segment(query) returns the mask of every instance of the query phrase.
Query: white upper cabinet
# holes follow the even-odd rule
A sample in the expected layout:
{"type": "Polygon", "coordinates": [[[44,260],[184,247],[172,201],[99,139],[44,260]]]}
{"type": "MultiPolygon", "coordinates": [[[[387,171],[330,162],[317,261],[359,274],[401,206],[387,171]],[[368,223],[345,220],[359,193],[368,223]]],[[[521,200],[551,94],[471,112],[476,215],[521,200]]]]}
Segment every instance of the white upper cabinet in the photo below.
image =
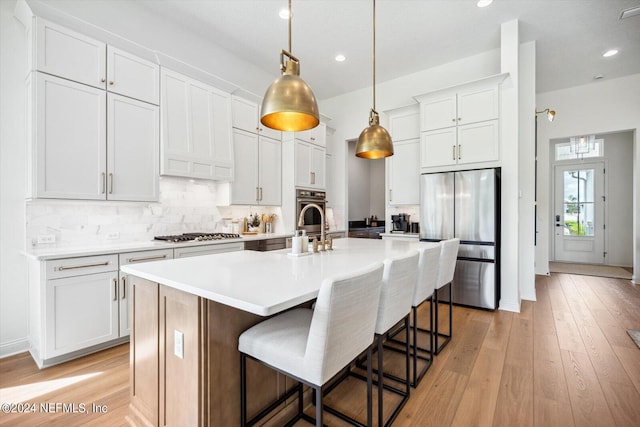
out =
{"type": "Polygon", "coordinates": [[[231,99],[230,94],[170,70],[161,69],[161,174],[193,178],[229,181],[234,179],[233,164],[234,153],[232,145],[231,120],[231,99]]]}
{"type": "Polygon", "coordinates": [[[274,139],[281,140],[282,136],[282,132],[267,127],[261,124],[259,119],[260,109],[258,104],[236,96],[232,96],[232,123],[234,128],[241,129],[249,132],[256,133],[274,139]]]}
{"type": "Polygon", "coordinates": [[[33,124],[33,155],[30,164],[32,170],[31,177],[34,185],[32,197],[41,198],[59,198],[104,200],[106,196],[106,92],[89,86],[41,73],[32,73],[31,84],[34,90],[33,101],[34,111],[33,118],[37,118],[33,124]]]}
{"type": "Polygon", "coordinates": [[[326,149],[320,146],[296,139],[295,142],[295,186],[298,187],[318,189],[325,189],[326,185],[326,149]]]}
{"type": "Polygon", "coordinates": [[[393,205],[419,205],[420,147],[420,110],[418,104],[408,106],[386,112],[389,117],[389,130],[392,137],[394,149],[394,155],[386,159],[388,194],[388,204],[393,205]]]}
{"type": "Polygon", "coordinates": [[[40,18],[36,18],[35,39],[34,63],[35,69],[49,74],[63,77],[81,83],[105,90],[106,84],[106,44],[40,18]]]}
{"type": "Polygon", "coordinates": [[[107,199],[112,200],[151,201],[159,200],[159,183],[158,179],[159,169],[159,115],[158,106],[139,101],[126,97],[109,93],[107,97],[107,115],[108,119],[107,136],[107,199]]]}
{"type": "Polygon", "coordinates": [[[274,139],[260,136],[255,133],[245,131],[241,129],[233,129],[234,149],[236,153],[235,172],[235,178],[231,185],[230,203],[237,205],[261,205],[280,206],[282,202],[281,176],[282,172],[281,167],[281,141],[274,139]]]}
{"type": "Polygon", "coordinates": [[[295,133],[295,138],[303,141],[315,144],[322,147],[326,147],[326,124],[320,122],[317,127],[304,131],[295,133]]]}
{"type": "Polygon", "coordinates": [[[159,69],[158,65],[116,48],[112,46],[107,46],[107,90],[122,95],[157,105],[159,104],[159,69]]]}
{"type": "Polygon", "coordinates": [[[33,35],[30,74],[26,82],[29,95],[28,123],[31,129],[29,188],[29,197],[46,198],[153,201],[158,200],[159,127],[158,96],[159,69],[157,65],[78,33],[36,17],[31,31],[33,35]]]}
{"type": "Polygon", "coordinates": [[[469,166],[499,166],[500,156],[500,85],[506,76],[502,74],[452,88],[416,97],[421,107],[420,166],[423,173],[433,170],[442,170],[446,167],[469,166]]]}
{"type": "Polygon", "coordinates": [[[158,199],[158,107],[81,84],[41,73],[33,73],[31,79],[31,84],[35,89],[32,99],[35,110],[33,128],[33,156],[31,160],[32,197],[41,198],[154,201],[158,199]]]}

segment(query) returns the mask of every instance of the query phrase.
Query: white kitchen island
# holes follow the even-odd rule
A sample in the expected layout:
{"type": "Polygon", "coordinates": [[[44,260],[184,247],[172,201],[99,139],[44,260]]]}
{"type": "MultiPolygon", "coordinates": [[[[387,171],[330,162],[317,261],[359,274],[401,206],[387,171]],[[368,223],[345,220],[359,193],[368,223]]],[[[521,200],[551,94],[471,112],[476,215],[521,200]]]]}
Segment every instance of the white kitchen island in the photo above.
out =
{"type": "MultiPolygon", "coordinates": [[[[237,338],[243,331],[271,315],[302,304],[309,304],[317,295],[322,281],[326,278],[357,271],[371,264],[416,248],[422,243],[363,239],[339,239],[334,242],[334,250],[298,257],[290,257],[287,250],[268,252],[243,251],[125,266],[121,270],[131,276],[130,281],[133,285],[133,315],[131,345],[131,407],[129,422],[134,425],[187,425],[222,426],[239,424],[239,354],[237,350],[237,338]]],[[[259,364],[251,363],[248,367],[248,412],[251,417],[294,386],[295,382],[259,364]]],[[[283,406],[279,415],[286,418],[298,408],[294,400],[293,405],[283,406]]]]}

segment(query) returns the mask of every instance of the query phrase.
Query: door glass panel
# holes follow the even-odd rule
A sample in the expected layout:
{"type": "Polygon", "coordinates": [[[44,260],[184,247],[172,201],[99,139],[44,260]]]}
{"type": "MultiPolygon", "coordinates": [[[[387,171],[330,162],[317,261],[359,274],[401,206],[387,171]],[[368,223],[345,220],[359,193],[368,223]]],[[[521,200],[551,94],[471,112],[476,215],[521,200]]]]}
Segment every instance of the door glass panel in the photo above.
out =
{"type": "Polygon", "coordinates": [[[595,173],[594,169],[584,169],[580,170],[564,171],[564,189],[563,202],[564,206],[563,210],[564,214],[564,234],[574,236],[594,236],[595,204],[594,177],[595,173]]]}

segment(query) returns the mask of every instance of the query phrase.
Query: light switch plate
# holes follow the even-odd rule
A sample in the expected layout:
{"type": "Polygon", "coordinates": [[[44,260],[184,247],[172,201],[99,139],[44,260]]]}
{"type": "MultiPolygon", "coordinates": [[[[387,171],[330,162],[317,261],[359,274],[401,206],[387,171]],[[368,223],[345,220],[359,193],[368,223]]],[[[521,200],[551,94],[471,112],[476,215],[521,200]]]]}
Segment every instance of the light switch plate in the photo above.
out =
{"type": "Polygon", "coordinates": [[[174,355],[182,359],[184,358],[184,334],[178,330],[174,330],[174,355]]]}

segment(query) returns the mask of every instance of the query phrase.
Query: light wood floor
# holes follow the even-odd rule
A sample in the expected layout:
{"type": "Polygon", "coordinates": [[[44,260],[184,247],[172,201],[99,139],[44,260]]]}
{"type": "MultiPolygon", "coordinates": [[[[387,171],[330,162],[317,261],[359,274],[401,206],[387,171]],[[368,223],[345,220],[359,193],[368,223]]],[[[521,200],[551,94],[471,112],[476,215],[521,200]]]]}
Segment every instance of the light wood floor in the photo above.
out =
{"type": "MultiPolygon", "coordinates": [[[[537,276],[537,302],[523,302],[521,313],[491,312],[454,307],[454,339],[439,356],[395,422],[394,426],[535,426],[640,426],[640,351],[626,333],[627,328],[640,328],[640,288],[625,280],[561,274],[554,274],[549,277],[537,276]]],[[[37,413],[17,415],[0,414],[0,426],[77,425],[124,426],[128,400],[128,346],[124,345],[39,372],[27,353],[0,360],[0,402],[36,402],[37,413]],[[88,414],[42,413],[40,403],[85,403],[88,414]],[[92,403],[106,406],[107,414],[92,413],[92,403]]],[[[328,415],[324,421],[329,425],[341,425],[328,415]]],[[[359,384],[346,393],[354,397],[359,384]]]]}

